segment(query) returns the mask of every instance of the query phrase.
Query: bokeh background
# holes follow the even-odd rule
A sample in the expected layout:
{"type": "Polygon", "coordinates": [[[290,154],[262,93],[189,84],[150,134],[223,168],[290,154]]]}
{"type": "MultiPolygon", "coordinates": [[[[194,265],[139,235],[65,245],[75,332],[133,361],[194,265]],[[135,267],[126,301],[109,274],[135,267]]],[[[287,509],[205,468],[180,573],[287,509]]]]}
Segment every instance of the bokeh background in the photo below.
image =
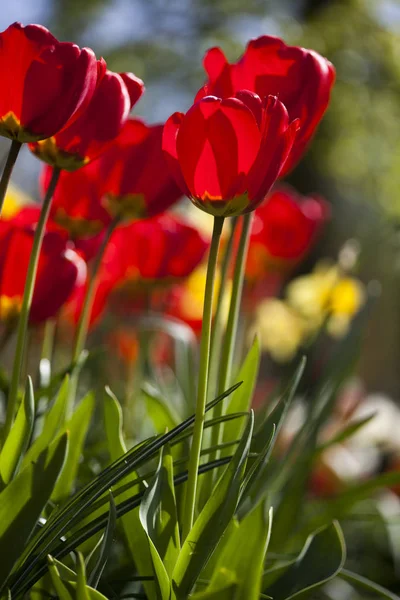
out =
{"type": "MultiPolygon", "coordinates": [[[[341,246],[348,238],[360,242],[358,274],[375,296],[365,337],[358,369],[369,391],[383,391],[398,400],[400,395],[400,3],[396,0],[245,0],[77,0],[16,0],[1,5],[0,28],[4,29],[13,21],[43,23],[61,40],[72,40],[92,47],[98,56],[103,55],[112,70],[131,70],[145,81],[147,90],[134,112],[152,122],[163,121],[174,111],[187,109],[204,78],[201,61],[206,48],[220,44],[230,59],[237,59],[248,39],[264,34],[283,36],[287,42],[313,48],[331,60],[337,68],[337,80],[329,110],[307,155],[289,179],[302,193],[319,192],[332,204],[332,219],[313,255],[302,269],[306,271],[319,255],[336,257],[341,246]]],[[[14,179],[27,192],[37,196],[38,162],[25,151],[14,179]]],[[[7,142],[1,143],[0,150],[5,155],[7,142]]]]}

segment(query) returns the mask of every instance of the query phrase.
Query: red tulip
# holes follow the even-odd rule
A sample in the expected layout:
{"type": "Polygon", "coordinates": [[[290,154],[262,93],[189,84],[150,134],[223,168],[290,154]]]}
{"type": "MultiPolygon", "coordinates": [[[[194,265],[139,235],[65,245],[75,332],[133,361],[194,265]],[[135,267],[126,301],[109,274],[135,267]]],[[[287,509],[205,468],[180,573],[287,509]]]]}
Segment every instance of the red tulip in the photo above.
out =
{"type": "Polygon", "coordinates": [[[148,125],[140,119],[129,119],[120,134],[113,144],[100,160],[100,167],[104,196],[104,205],[112,215],[122,214],[123,218],[145,218],[154,216],[164,211],[179,199],[182,193],[169,171],[162,149],[162,139],[163,125],[148,125]]]}
{"type": "MultiPolygon", "coordinates": [[[[47,232],[44,237],[42,249],[39,260],[38,269],[29,321],[36,323],[42,322],[54,316],[71,295],[75,287],[82,284],[86,277],[86,266],[83,260],[66,242],[57,232],[47,232]]],[[[0,221],[0,319],[5,322],[18,317],[21,308],[25,282],[34,234],[34,228],[11,221],[0,221]]]]}
{"type": "MultiPolygon", "coordinates": [[[[170,174],[161,148],[162,125],[149,126],[139,119],[130,119],[125,124],[120,134],[101,158],[73,173],[62,172],[53,198],[51,215],[55,222],[67,230],[73,239],[99,234],[117,214],[126,219],[151,217],[163,211],[179,199],[181,191],[170,174]]],[[[51,179],[52,171],[51,167],[45,167],[41,179],[42,192],[46,190],[51,179]]]]}
{"type": "Polygon", "coordinates": [[[311,247],[322,225],[329,215],[328,205],[319,197],[301,197],[289,186],[275,189],[263,204],[256,210],[252,227],[246,272],[248,279],[264,279],[272,263],[291,265],[302,259],[311,247]]]}
{"type": "Polygon", "coordinates": [[[80,117],[72,122],[68,122],[66,126],[49,139],[29,145],[34,154],[49,164],[69,171],[73,171],[94,160],[107,149],[120,132],[129,115],[130,110],[140,97],[144,89],[143,82],[130,73],[117,74],[107,70],[104,61],[98,61],[98,76],[96,88],[90,103],[80,117]]]}
{"type": "Polygon", "coordinates": [[[263,199],[280,173],[293,144],[297,129],[297,120],[290,123],[286,107],[275,97],[269,96],[263,103],[256,94],[245,91],[223,100],[213,96],[206,96],[195,103],[186,114],[176,113],[169,118],[164,127],[163,146],[171,170],[182,190],[198,207],[216,216],[233,216],[254,210],[263,199]]]}
{"type": "MultiPolygon", "coordinates": [[[[102,194],[100,187],[101,179],[98,160],[72,173],[65,171],[61,172],[53,198],[50,215],[52,220],[69,233],[74,240],[83,237],[94,236],[103,230],[111,221],[111,216],[101,202],[102,194]]],[[[43,195],[46,191],[51,179],[53,169],[45,165],[40,180],[40,187],[43,195]]]]}
{"type": "Polygon", "coordinates": [[[59,42],[45,27],[37,25],[23,26],[19,23],[14,23],[0,34],[0,78],[2,87],[0,97],[0,134],[20,142],[31,142],[48,138],[64,127],[67,122],[77,118],[87,105],[94,93],[97,77],[97,62],[94,53],[88,48],[80,49],[76,44],[59,42]]]}
{"type": "MultiPolygon", "coordinates": [[[[98,277],[97,290],[91,317],[92,324],[101,316],[111,292],[117,292],[124,306],[143,305],[143,292],[158,290],[166,290],[169,286],[180,282],[190,275],[202,260],[208,247],[208,241],[195,229],[183,220],[173,215],[164,214],[147,220],[137,221],[127,226],[118,228],[113,234],[104,254],[98,277]]],[[[84,292],[83,290],[75,295],[74,308],[74,319],[78,320],[84,292]]]]}
{"type": "Polygon", "coordinates": [[[196,99],[212,94],[224,98],[232,96],[237,92],[245,89],[256,93],[262,98],[275,94],[288,110],[290,120],[299,119],[299,131],[283,171],[288,172],[299,160],[327,108],[335,78],[335,70],[331,63],[314,51],[294,46],[288,46],[279,38],[272,36],[263,36],[250,41],[243,55],[237,63],[229,64],[221,48],[212,48],[205,55],[204,66],[208,76],[208,80],[198,93],[196,99]]]}

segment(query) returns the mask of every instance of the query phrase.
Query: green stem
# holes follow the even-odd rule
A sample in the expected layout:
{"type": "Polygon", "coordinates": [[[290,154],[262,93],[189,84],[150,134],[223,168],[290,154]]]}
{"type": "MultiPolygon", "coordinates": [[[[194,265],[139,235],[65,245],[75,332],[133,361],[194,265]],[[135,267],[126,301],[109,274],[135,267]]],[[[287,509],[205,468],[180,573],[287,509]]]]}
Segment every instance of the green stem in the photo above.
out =
{"type": "Polygon", "coordinates": [[[118,224],[120,219],[117,216],[108,226],[104,238],[94,261],[91,276],[87,287],[77,328],[72,358],[72,363],[76,367],[71,378],[69,389],[69,405],[66,414],[71,415],[73,404],[75,400],[76,393],[79,375],[79,369],[77,369],[76,364],[85,346],[88,333],[90,318],[97,288],[97,277],[102,260],[109,241],[113,232],[118,224]]]}
{"type": "Polygon", "coordinates": [[[0,182],[0,214],[1,214],[5,198],[12,172],[22,146],[22,143],[15,140],[14,139],[11,143],[5,166],[2,175],[0,182]]]}
{"type": "MultiPolygon", "coordinates": [[[[235,265],[232,285],[231,298],[227,325],[223,348],[221,357],[219,361],[220,367],[220,372],[218,384],[218,395],[227,389],[230,383],[238,325],[240,307],[242,295],[246,262],[252,221],[252,213],[248,213],[242,219],[243,224],[235,265]]],[[[215,446],[220,445],[222,438],[223,426],[221,423],[213,427],[212,433],[211,446],[215,446]]],[[[221,402],[214,408],[214,417],[217,418],[223,415],[224,404],[221,402]]]]}
{"type": "Polygon", "coordinates": [[[97,288],[97,277],[102,260],[112,234],[116,227],[119,221],[119,218],[115,218],[108,226],[104,238],[94,261],[91,276],[84,300],[78,324],[72,360],[74,364],[79,358],[85,346],[89,325],[90,317],[97,288]]]}
{"type": "Polygon", "coordinates": [[[215,315],[213,321],[213,327],[211,335],[210,364],[210,388],[209,401],[216,396],[217,377],[219,362],[218,358],[221,352],[224,328],[224,321],[222,318],[222,312],[224,296],[226,290],[231,262],[235,235],[238,222],[238,217],[233,217],[232,222],[231,229],[221,266],[221,271],[219,288],[215,315]]]}
{"type": "Polygon", "coordinates": [[[186,492],[182,532],[184,540],[192,528],[194,518],[197,486],[197,478],[202,442],[207,396],[209,369],[209,360],[214,286],[220,238],[224,221],[224,217],[214,217],[214,224],[208,264],[205,291],[203,313],[202,330],[200,348],[199,373],[197,399],[192,444],[188,468],[188,478],[186,486],[186,492]]]}
{"type": "Polygon", "coordinates": [[[32,301],[38,263],[47,221],[49,215],[52,199],[60,174],[60,169],[54,168],[51,180],[44,199],[38,223],[35,231],[25,284],[23,299],[18,324],[16,349],[12,373],[9,397],[8,397],[6,420],[3,432],[3,440],[8,434],[12,425],[18,397],[18,392],[22,366],[24,359],[28,322],[32,301]]]}
{"type": "Polygon", "coordinates": [[[52,318],[54,319],[49,319],[45,322],[43,330],[43,339],[42,344],[41,359],[46,359],[51,362],[53,354],[55,337],[56,329],[56,319],[52,318]]]}

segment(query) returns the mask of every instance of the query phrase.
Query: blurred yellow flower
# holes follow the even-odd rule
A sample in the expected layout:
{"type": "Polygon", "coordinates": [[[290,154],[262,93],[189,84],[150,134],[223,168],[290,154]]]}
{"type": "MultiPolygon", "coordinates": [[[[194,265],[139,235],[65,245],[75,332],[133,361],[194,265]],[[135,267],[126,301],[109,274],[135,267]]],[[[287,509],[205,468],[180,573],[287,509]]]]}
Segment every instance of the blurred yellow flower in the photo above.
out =
{"type": "Polygon", "coordinates": [[[329,308],[333,291],[339,280],[339,271],[337,266],[319,264],[311,274],[305,275],[294,279],[288,286],[286,292],[286,296],[290,305],[309,321],[311,328],[315,328],[322,324],[329,308]]]}
{"type": "Polygon", "coordinates": [[[253,326],[250,332],[252,336],[257,331],[260,335],[262,347],[278,362],[284,362],[292,359],[300,346],[310,341],[311,338],[325,322],[327,332],[334,337],[341,337],[347,333],[352,319],[360,309],[365,299],[364,287],[361,282],[356,279],[343,274],[337,265],[326,263],[319,263],[312,273],[295,278],[287,287],[285,300],[268,299],[260,303],[257,309],[253,326]]]}
{"type": "Polygon", "coordinates": [[[9,184],[2,211],[2,218],[6,219],[10,219],[17,214],[22,207],[33,202],[31,198],[20,189],[19,187],[12,183],[9,184]]]}
{"type": "Polygon", "coordinates": [[[307,332],[306,321],[293,309],[288,304],[281,300],[273,298],[268,298],[260,303],[257,308],[254,323],[249,333],[251,339],[257,332],[260,337],[262,348],[269,353],[276,362],[286,362],[294,357],[307,332]]]}
{"type": "MultiPolygon", "coordinates": [[[[183,292],[181,297],[180,308],[181,312],[185,319],[192,321],[196,321],[202,319],[207,267],[206,263],[203,263],[190,275],[182,286],[183,292]]],[[[231,292],[231,281],[229,281],[226,286],[223,297],[223,303],[221,311],[223,321],[226,321],[228,312],[231,292]]],[[[213,315],[216,310],[220,284],[220,274],[217,270],[215,284],[215,290],[213,300],[213,315]]]]}

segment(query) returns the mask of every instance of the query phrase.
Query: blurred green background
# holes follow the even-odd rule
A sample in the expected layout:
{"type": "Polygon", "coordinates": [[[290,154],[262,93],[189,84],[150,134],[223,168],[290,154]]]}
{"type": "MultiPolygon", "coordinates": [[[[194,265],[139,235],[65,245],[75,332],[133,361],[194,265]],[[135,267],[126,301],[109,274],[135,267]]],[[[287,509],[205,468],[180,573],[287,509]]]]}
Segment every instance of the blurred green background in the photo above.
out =
{"type": "MultiPolygon", "coordinates": [[[[359,371],[369,391],[380,390],[400,399],[400,36],[400,3],[394,0],[61,0],[16,0],[1,7],[0,24],[2,30],[15,20],[42,23],[51,29],[59,38],[90,46],[107,60],[110,68],[117,71],[132,70],[145,81],[147,92],[134,111],[152,122],[164,120],[175,110],[186,110],[204,78],[201,61],[206,48],[220,44],[230,59],[235,59],[240,55],[247,40],[262,34],[280,35],[288,42],[315,49],[331,60],[337,68],[337,80],[329,110],[306,157],[291,175],[290,180],[300,191],[321,193],[332,205],[332,220],[313,258],[317,255],[335,257],[344,241],[352,237],[360,241],[359,275],[374,293],[382,289],[373,305],[360,360],[359,371]]],[[[27,191],[37,194],[37,173],[41,165],[25,151],[14,179],[27,191]]],[[[0,148],[5,152],[7,144],[3,143],[0,148]]]]}

